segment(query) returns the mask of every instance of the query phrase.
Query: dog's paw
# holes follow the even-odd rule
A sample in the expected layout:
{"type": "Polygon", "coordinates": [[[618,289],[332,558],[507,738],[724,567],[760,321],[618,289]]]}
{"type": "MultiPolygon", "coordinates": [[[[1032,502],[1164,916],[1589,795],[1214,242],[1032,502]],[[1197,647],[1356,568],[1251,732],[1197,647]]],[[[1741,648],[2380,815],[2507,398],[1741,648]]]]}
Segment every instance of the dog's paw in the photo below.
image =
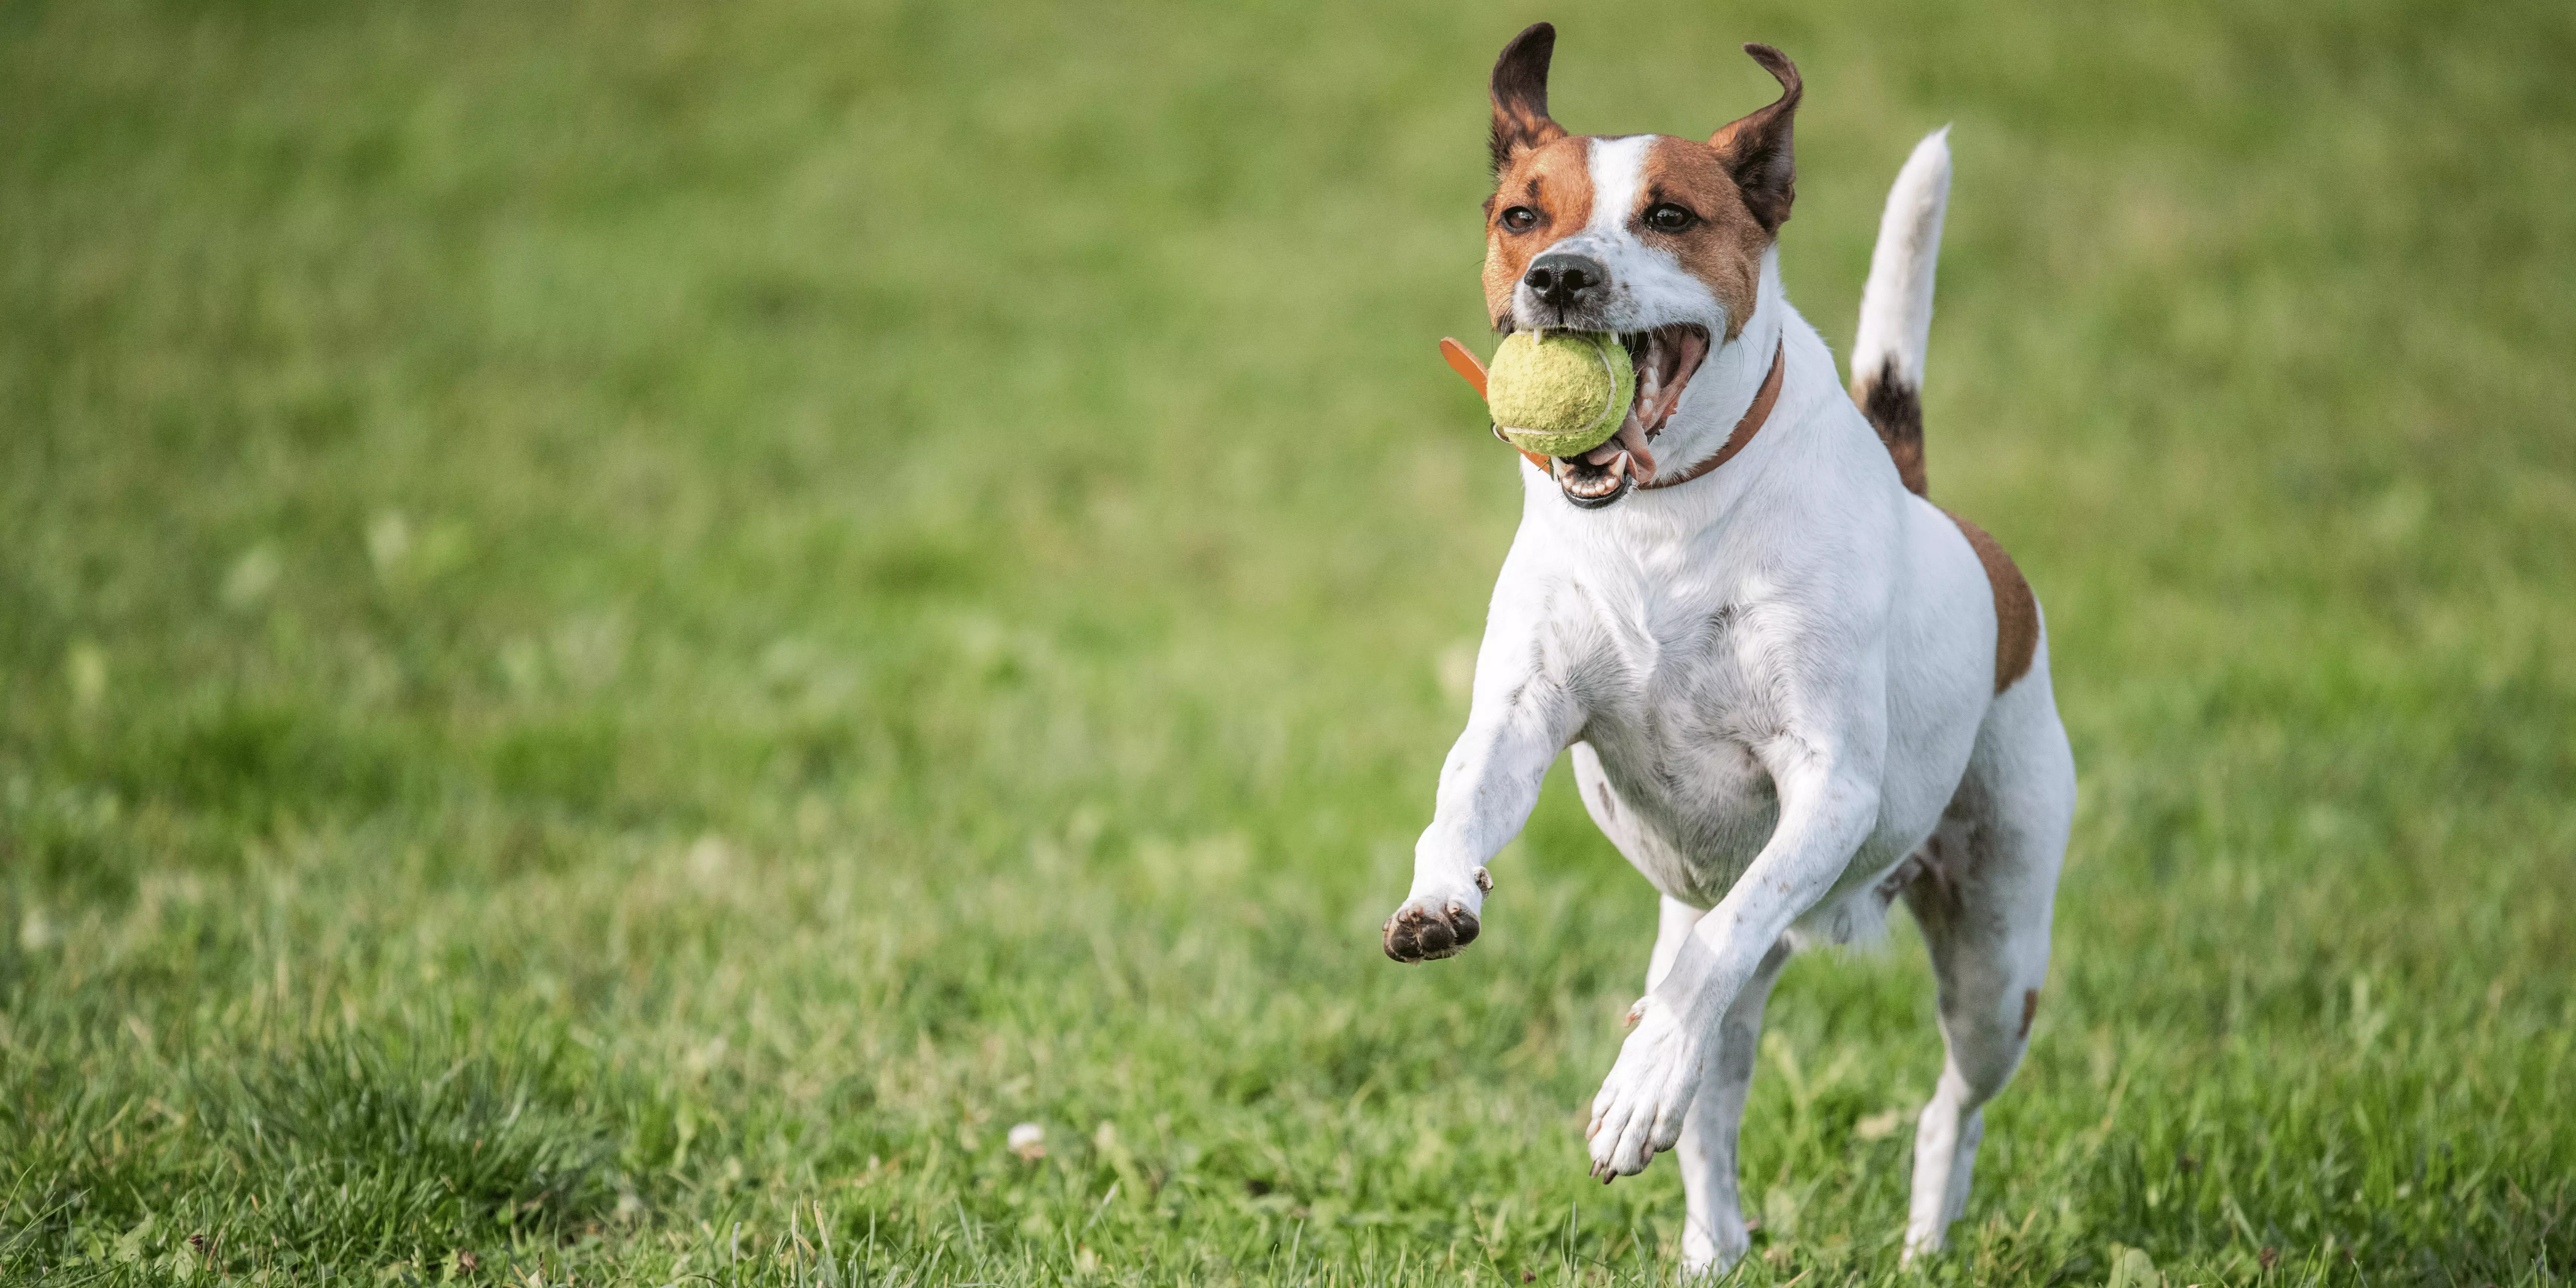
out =
{"type": "Polygon", "coordinates": [[[1419,897],[1404,904],[1383,926],[1383,943],[1386,954],[1393,960],[1410,963],[1451,957],[1479,936],[1481,929],[1479,918],[1462,900],[1452,897],[1419,897]]]}
{"type": "Polygon", "coordinates": [[[1587,1131],[1592,1175],[1604,1182],[1643,1171],[1654,1154],[1674,1148],[1698,1086],[1703,1044],[1676,1018],[1671,1007],[1641,1003],[1642,1013],[1595,1099],[1587,1131]]]}
{"type": "MultiPolygon", "coordinates": [[[[1387,956],[1396,961],[1409,963],[1450,957],[1480,936],[1481,924],[1468,894],[1419,894],[1402,905],[1383,925],[1383,945],[1387,956]]],[[[1491,889],[1491,878],[1481,866],[1472,873],[1479,894],[1491,889]]]]}

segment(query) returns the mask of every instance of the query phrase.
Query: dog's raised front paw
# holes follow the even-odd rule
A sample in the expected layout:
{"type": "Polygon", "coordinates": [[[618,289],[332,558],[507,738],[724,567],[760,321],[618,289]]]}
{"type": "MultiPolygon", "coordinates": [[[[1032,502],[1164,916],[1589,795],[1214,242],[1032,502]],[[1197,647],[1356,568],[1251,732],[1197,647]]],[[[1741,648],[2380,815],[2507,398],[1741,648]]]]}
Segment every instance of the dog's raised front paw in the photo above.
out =
{"type": "Polygon", "coordinates": [[[1669,1006],[1642,1003],[1643,1013],[1594,1101],[1587,1133],[1592,1175],[1606,1183],[1618,1176],[1642,1172],[1654,1154],[1674,1148],[1698,1086],[1702,1044],[1688,1032],[1669,1006]]]}
{"type": "MultiPolygon", "coordinates": [[[[1477,938],[1482,928],[1470,896],[1459,894],[1423,894],[1407,900],[1383,926],[1383,943],[1386,954],[1395,961],[1409,963],[1450,957],[1477,938]]],[[[1472,873],[1479,893],[1491,889],[1491,879],[1481,866],[1472,873]]]]}

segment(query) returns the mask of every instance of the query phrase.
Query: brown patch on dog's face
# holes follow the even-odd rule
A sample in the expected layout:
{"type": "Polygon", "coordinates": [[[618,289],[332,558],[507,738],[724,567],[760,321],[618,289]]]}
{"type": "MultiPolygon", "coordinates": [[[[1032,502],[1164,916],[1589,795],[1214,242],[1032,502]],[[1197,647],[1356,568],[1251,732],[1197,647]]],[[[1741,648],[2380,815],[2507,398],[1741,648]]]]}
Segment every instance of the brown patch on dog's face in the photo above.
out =
{"type": "Polygon", "coordinates": [[[1532,258],[1554,243],[1583,229],[1591,217],[1594,191],[1590,167],[1590,138],[1564,138],[1560,137],[1541,147],[1521,151],[1499,172],[1497,188],[1486,204],[1488,253],[1482,278],[1493,324],[1498,331],[1509,325],[1513,292],[1532,258]]]}
{"type": "Polygon", "coordinates": [[[2010,556],[1980,527],[1954,514],[1949,515],[1970,542],[1989,579],[1998,628],[1995,658],[1995,692],[2000,694],[2027,673],[2033,661],[2040,628],[2035,597],[2010,556]]]}
{"type": "MultiPolygon", "coordinates": [[[[1796,68],[1774,48],[1748,43],[1744,49],[1781,83],[1778,100],[1718,130],[1706,143],[1658,135],[1646,147],[1621,240],[1664,251],[1685,272],[1705,285],[1725,313],[1724,341],[1735,340],[1757,305],[1762,264],[1794,199],[1793,123],[1803,89],[1796,68]]],[[[1514,290],[1533,258],[1591,222],[1597,189],[1590,167],[1600,140],[1571,137],[1546,114],[1547,76],[1555,39],[1553,27],[1542,22],[1523,31],[1501,52],[1491,77],[1492,156],[1497,188],[1486,204],[1488,254],[1482,279],[1496,330],[1510,327],[1514,290]]]]}
{"type": "MultiPolygon", "coordinates": [[[[1522,32],[1498,58],[1491,81],[1493,193],[1486,202],[1487,254],[1482,276],[1491,321],[1498,332],[1522,325],[1616,333],[1638,371],[1635,401],[1610,443],[1544,465],[1575,506],[1597,510],[1641,487],[1660,486],[1651,442],[1677,414],[1689,383],[1715,347],[1739,339],[1759,305],[1763,268],[1791,202],[1790,124],[1800,93],[1795,67],[1765,45],[1745,48],[1784,85],[1780,99],[1699,143],[1658,135],[1572,138],[1546,114],[1546,79],[1554,29],[1540,23],[1522,32]]],[[[1762,417],[1754,413],[1707,463],[1674,476],[1681,483],[1727,458],[1762,417]]],[[[1767,409],[1776,392],[1777,356],[1756,407],[1767,409]]]]}
{"type": "Polygon", "coordinates": [[[1726,340],[1735,340],[1756,306],[1763,258],[1776,235],[1761,224],[1718,150],[1708,145],[1676,137],[1658,137],[1647,152],[1635,207],[1630,213],[1630,229],[1641,243],[1669,251],[1687,272],[1705,283],[1726,312],[1726,340]]]}
{"type": "Polygon", "coordinates": [[[1657,138],[1647,156],[1631,228],[1641,242],[1669,250],[1691,275],[1704,282],[1726,310],[1726,340],[1734,340],[1756,306],[1762,262],[1788,215],[1794,199],[1793,124],[1803,85],[1793,64],[1769,45],[1747,44],[1744,50],[1778,79],[1784,91],[1777,101],[1716,131],[1705,145],[1670,137],[1657,138]]]}
{"type": "Polygon", "coordinates": [[[1541,22],[1524,29],[1499,55],[1491,76],[1491,158],[1497,189],[1487,202],[1488,255],[1483,276],[1491,316],[1498,331],[1508,324],[1512,291],[1533,256],[1586,225],[1592,204],[1588,141],[1573,138],[1547,114],[1547,78],[1556,34],[1551,24],[1541,22]]]}

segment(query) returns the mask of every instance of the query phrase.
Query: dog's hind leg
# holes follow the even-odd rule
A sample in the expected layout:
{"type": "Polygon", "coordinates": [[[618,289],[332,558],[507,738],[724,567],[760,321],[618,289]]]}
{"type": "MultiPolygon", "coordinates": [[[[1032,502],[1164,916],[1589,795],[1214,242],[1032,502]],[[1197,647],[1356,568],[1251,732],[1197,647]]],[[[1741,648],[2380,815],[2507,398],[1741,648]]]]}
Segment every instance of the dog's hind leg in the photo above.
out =
{"type": "Polygon", "coordinates": [[[2051,911],[2074,803],[2074,764],[2050,695],[2044,657],[2029,676],[1998,697],[1986,720],[1966,775],[1943,820],[1921,852],[1923,870],[1903,893],[1929,947],[1939,989],[1938,1016],[1948,1055],[1935,1094],[1918,1121],[1905,1258],[1941,1248],[1948,1228],[1963,1214],[1983,1128],[1981,1106],[2002,1089],[2026,1050],[2048,961],[2051,911]]]}
{"type": "MultiPolygon", "coordinates": [[[[1748,1249],[1750,1239],[1741,1210],[1737,1155],[1738,1131],[1756,1061],[1760,1029],[1767,998],[1791,952],[1785,939],[1770,950],[1724,1015],[1717,1038],[1701,1072],[1701,1087],[1689,1110],[1675,1151],[1685,1187],[1687,1217],[1682,1246],[1684,1279],[1724,1272],[1748,1249]]],[[[1661,924],[1647,986],[1651,994],[1704,911],[1667,897],[1661,901],[1661,924]]]]}

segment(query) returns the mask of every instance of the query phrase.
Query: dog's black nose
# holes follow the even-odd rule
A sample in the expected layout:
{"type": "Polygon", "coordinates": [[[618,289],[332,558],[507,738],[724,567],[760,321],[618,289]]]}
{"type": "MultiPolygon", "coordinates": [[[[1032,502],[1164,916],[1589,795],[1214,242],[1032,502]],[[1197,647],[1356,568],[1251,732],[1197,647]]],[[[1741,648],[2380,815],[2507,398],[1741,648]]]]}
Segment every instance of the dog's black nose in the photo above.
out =
{"type": "Polygon", "coordinates": [[[1560,309],[1570,308],[1581,302],[1587,292],[1596,290],[1607,281],[1607,270],[1601,262],[1590,257],[1569,252],[1549,252],[1534,259],[1523,280],[1543,304],[1560,309]]]}

